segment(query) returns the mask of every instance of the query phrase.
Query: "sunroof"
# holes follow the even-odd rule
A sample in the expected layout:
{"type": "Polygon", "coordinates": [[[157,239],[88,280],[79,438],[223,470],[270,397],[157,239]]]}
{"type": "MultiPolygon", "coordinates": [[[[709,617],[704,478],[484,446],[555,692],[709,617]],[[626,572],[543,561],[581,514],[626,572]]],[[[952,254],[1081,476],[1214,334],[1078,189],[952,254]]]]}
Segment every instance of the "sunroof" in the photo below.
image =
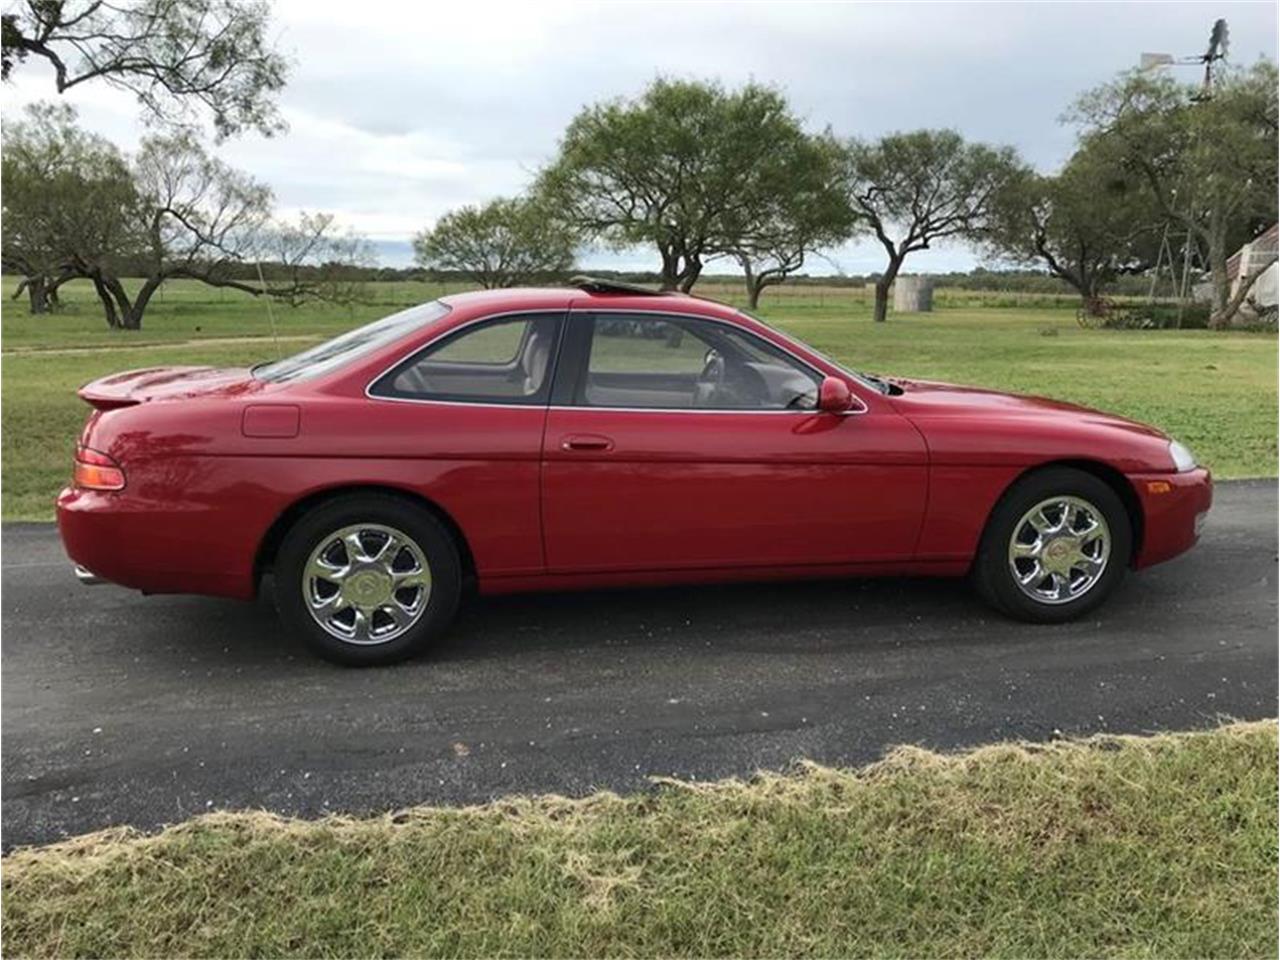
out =
{"type": "Polygon", "coordinates": [[[586,292],[595,293],[606,293],[655,296],[666,295],[667,291],[661,291],[648,287],[612,280],[579,275],[570,279],[570,284],[586,292]]]}

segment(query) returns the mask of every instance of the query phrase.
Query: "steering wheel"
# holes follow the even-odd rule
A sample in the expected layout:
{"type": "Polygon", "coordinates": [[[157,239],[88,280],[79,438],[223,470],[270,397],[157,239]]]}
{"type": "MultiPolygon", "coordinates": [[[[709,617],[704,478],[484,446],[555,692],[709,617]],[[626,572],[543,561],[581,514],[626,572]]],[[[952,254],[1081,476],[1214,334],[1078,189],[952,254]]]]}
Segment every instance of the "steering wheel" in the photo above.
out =
{"type": "Polygon", "coordinates": [[[704,407],[709,405],[724,386],[726,371],[725,361],[719,352],[714,349],[709,349],[704,356],[704,366],[695,383],[693,402],[694,407],[704,407]]]}

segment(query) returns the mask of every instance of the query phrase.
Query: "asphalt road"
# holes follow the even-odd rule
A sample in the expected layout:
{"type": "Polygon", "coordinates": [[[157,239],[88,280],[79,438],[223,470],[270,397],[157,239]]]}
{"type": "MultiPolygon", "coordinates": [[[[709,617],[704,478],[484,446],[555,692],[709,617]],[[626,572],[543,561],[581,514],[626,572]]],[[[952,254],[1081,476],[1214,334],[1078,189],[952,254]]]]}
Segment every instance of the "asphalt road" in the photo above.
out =
{"type": "Polygon", "coordinates": [[[1130,578],[1095,618],[1069,626],[1035,629],[992,616],[960,583],[896,580],[531,596],[476,602],[464,611],[447,641],[424,660],[384,670],[344,670],[312,659],[281,633],[269,606],[180,597],[146,597],[112,586],[78,586],[49,525],[14,525],[3,528],[2,769],[4,847],[120,824],[151,828],[213,808],[265,808],[289,814],[383,810],[416,803],[459,803],[515,792],[644,788],[648,775],[713,778],[784,766],[800,756],[842,765],[866,762],[903,741],[946,749],[1005,738],[1189,728],[1277,714],[1277,500],[1275,482],[1221,483],[1203,542],[1187,556],[1130,578]]]}

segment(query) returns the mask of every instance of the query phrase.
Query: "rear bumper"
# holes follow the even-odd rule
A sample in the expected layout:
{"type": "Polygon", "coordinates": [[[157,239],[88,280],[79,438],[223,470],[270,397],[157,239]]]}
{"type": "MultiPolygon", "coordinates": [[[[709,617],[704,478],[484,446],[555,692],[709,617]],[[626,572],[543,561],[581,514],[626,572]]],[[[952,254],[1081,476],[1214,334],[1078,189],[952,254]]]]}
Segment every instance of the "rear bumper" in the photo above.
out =
{"type": "Polygon", "coordinates": [[[85,584],[107,582],[151,593],[191,593],[247,599],[253,596],[253,581],[247,570],[244,574],[227,573],[229,566],[201,538],[192,524],[190,512],[160,510],[150,501],[134,501],[128,494],[66,488],[56,501],[57,524],[63,545],[74,566],[75,577],[85,584]]]}
{"type": "Polygon", "coordinates": [[[1142,540],[1134,562],[1134,568],[1148,567],[1180,555],[1195,545],[1212,504],[1213,485],[1210,472],[1202,467],[1182,473],[1139,474],[1129,476],[1142,508],[1142,540]]]}

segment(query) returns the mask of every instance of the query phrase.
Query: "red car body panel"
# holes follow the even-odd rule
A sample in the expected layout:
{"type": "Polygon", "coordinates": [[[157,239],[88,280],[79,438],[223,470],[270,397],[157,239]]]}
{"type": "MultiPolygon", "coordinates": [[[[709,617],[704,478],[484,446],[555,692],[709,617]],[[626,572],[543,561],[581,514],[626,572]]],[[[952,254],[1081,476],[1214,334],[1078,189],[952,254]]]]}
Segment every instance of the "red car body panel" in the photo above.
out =
{"type": "Polygon", "coordinates": [[[79,442],[116,460],[128,476],[124,491],[66,489],[58,499],[59,526],[69,557],[101,578],[142,590],[252,597],[280,526],[311,499],[348,488],[387,488],[429,501],[459,533],[481,592],[846,574],[961,574],[968,568],[987,518],[1003,492],[1023,473],[1048,463],[1073,461],[1118,482],[1137,513],[1135,567],[1159,562],[1190,548],[1212,496],[1207,470],[1175,472],[1164,435],[1139,423],[1054,401],[917,381],[900,381],[901,395],[886,396],[801,344],[727,306],[693,298],[585,294],[574,289],[481,292],[446,298],[449,314],[324,376],[278,384],[256,379],[247,371],[160,367],[96,380],[80,392],[94,407],[79,442]],[[735,325],[779,346],[816,371],[846,380],[856,403],[851,412],[652,410],[400,400],[369,396],[366,388],[395,362],[464,324],[507,313],[552,312],[572,324],[582,311],[685,314],[735,325]]]}
{"type": "Polygon", "coordinates": [[[671,414],[661,411],[618,411],[583,408],[548,412],[542,494],[548,572],[646,570],[746,566],[811,565],[911,560],[927,494],[927,462],[923,439],[908,422],[889,411],[843,416],[808,413],[671,414]],[[567,439],[584,435],[609,437],[609,450],[565,450],[567,439]]]}

